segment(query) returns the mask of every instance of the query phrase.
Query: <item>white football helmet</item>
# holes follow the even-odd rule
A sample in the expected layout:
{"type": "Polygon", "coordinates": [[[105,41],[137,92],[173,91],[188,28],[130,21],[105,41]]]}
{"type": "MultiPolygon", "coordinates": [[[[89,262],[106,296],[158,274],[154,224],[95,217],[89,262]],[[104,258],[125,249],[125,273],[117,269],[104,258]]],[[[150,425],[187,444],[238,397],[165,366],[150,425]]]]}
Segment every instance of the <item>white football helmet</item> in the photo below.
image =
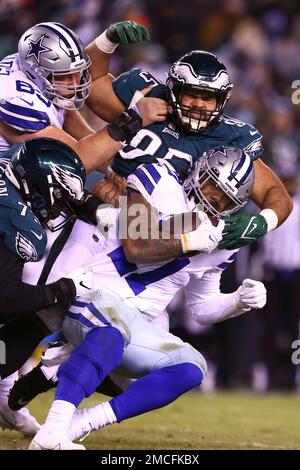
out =
{"type": "Polygon", "coordinates": [[[211,215],[218,217],[230,215],[245,206],[251,194],[254,183],[254,168],[250,156],[241,149],[236,147],[227,147],[221,146],[205,152],[202,158],[195,162],[187,178],[184,182],[184,188],[188,197],[195,205],[211,215]],[[203,193],[203,188],[207,182],[212,182],[228,196],[229,203],[225,209],[221,212],[216,209],[208,200],[203,193]]]}

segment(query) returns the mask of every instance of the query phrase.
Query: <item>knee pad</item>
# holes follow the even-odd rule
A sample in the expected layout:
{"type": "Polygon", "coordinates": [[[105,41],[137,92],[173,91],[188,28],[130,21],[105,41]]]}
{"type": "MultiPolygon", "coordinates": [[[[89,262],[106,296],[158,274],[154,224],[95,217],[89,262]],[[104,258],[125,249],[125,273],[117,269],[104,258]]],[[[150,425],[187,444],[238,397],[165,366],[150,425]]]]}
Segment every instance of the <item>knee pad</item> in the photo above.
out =
{"type": "Polygon", "coordinates": [[[199,368],[202,372],[204,377],[206,375],[207,371],[207,364],[205,359],[199,351],[198,351],[189,344],[188,343],[184,343],[184,347],[179,351],[179,355],[175,358],[175,363],[178,364],[189,363],[194,365],[199,368]]]}
{"type": "Polygon", "coordinates": [[[115,327],[97,327],[88,332],[84,340],[73,352],[68,360],[60,366],[57,376],[66,376],[78,384],[84,389],[86,396],[88,396],[95,391],[98,386],[110,371],[122,362],[123,344],[123,339],[121,334],[115,327]]]}

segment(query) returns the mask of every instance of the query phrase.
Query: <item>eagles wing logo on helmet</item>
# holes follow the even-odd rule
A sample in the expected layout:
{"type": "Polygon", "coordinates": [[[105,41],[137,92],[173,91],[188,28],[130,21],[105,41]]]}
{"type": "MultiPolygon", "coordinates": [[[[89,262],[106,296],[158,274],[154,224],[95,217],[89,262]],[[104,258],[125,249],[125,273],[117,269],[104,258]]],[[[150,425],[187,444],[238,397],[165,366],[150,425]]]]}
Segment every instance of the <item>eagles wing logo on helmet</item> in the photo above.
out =
{"type": "Polygon", "coordinates": [[[15,243],[16,250],[20,257],[26,261],[37,261],[38,257],[37,252],[33,244],[23,235],[19,232],[17,232],[15,243]]]}
{"type": "Polygon", "coordinates": [[[83,194],[83,182],[81,178],[77,175],[73,173],[63,169],[58,165],[51,163],[50,166],[54,176],[58,183],[75,199],[80,200],[83,194]]]}
{"type": "Polygon", "coordinates": [[[174,63],[171,70],[174,76],[179,82],[198,85],[200,83],[197,79],[197,75],[189,63],[182,63],[178,64],[174,63]]]}

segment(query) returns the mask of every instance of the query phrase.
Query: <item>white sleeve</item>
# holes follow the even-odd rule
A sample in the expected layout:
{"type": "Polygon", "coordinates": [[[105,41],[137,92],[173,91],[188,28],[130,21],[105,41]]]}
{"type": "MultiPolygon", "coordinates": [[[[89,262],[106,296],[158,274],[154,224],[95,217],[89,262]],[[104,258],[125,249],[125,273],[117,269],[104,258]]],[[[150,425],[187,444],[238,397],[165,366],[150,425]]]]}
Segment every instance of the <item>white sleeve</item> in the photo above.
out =
{"type": "Polygon", "coordinates": [[[220,281],[222,270],[220,269],[211,269],[203,274],[201,278],[192,275],[190,280],[186,288],[186,293],[188,314],[192,315],[193,319],[199,323],[205,325],[213,324],[244,313],[250,309],[245,309],[237,308],[234,302],[235,296],[235,292],[227,294],[220,293],[220,281]]]}
{"type": "Polygon", "coordinates": [[[183,194],[182,187],[175,172],[168,171],[167,166],[155,163],[148,163],[139,166],[135,171],[135,172],[128,177],[127,181],[137,189],[147,201],[161,213],[167,215],[184,212],[186,211],[186,202],[183,194]]]}
{"type": "Polygon", "coordinates": [[[54,263],[48,278],[47,283],[55,281],[61,277],[68,277],[68,274],[76,269],[85,265],[101,250],[101,238],[97,242],[98,237],[94,238],[94,234],[97,233],[95,227],[78,219],[75,224],[67,241],[54,263]]]}
{"type": "Polygon", "coordinates": [[[0,108],[0,119],[4,121],[7,125],[23,132],[36,132],[50,125],[49,109],[52,103],[40,93],[36,94],[35,91],[36,90],[28,79],[20,72],[15,72],[10,75],[9,87],[2,87],[1,91],[0,108]]]}

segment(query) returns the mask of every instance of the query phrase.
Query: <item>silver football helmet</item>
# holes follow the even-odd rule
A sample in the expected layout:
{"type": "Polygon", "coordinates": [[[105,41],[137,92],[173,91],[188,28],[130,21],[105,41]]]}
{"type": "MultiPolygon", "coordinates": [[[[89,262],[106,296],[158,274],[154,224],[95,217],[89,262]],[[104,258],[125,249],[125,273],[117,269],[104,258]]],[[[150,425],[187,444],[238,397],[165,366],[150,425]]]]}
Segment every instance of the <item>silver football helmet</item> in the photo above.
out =
{"type": "Polygon", "coordinates": [[[78,109],[83,106],[85,100],[89,94],[91,85],[91,78],[88,70],[91,62],[78,36],[67,27],[59,23],[45,22],[36,25],[26,31],[19,40],[18,47],[19,58],[18,59],[20,68],[43,92],[57,107],[67,109],[78,109]],[[68,84],[68,82],[58,81],[60,77],[73,74],[78,73],[77,83],[68,84]]]}
{"type": "Polygon", "coordinates": [[[200,132],[204,130],[209,126],[213,125],[219,122],[227,102],[230,96],[233,86],[230,80],[229,75],[225,66],[215,55],[206,51],[196,50],[186,54],[171,66],[166,83],[167,87],[167,96],[172,118],[178,126],[189,132],[200,132]],[[216,98],[216,107],[215,111],[208,111],[205,109],[194,106],[190,107],[182,105],[181,100],[183,94],[190,90],[207,92],[216,98]]]}
{"type": "Polygon", "coordinates": [[[219,217],[230,215],[245,206],[251,194],[254,183],[254,171],[252,162],[250,156],[238,147],[227,147],[221,146],[210,150],[205,153],[202,158],[195,162],[187,178],[184,182],[184,188],[189,199],[198,207],[214,216],[219,217]],[[228,203],[225,209],[221,212],[205,197],[203,190],[207,183],[211,183],[219,188],[227,195],[228,203]]]}

